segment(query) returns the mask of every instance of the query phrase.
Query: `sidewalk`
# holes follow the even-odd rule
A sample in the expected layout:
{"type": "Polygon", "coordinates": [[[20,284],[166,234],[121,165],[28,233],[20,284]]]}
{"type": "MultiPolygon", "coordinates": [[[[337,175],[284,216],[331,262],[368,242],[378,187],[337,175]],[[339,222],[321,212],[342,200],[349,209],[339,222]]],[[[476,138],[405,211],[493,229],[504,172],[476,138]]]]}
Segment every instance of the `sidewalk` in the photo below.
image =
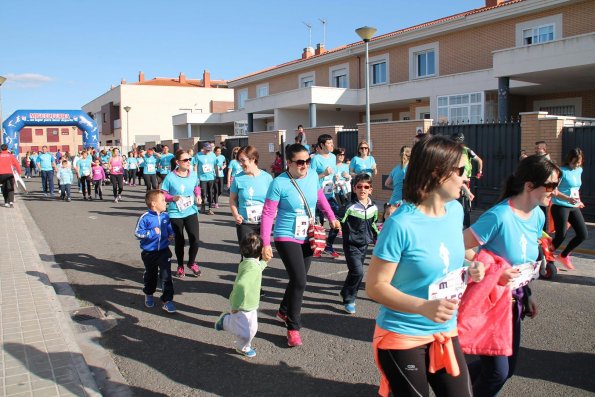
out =
{"type": "Polygon", "coordinates": [[[0,259],[0,321],[2,352],[0,359],[0,369],[2,376],[0,382],[0,396],[100,396],[96,382],[82,354],[73,331],[73,323],[68,314],[64,312],[34,244],[33,237],[25,219],[29,214],[23,203],[17,200],[16,209],[0,208],[3,222],[0,228],[0,248],[2,252],[0,259]]]}

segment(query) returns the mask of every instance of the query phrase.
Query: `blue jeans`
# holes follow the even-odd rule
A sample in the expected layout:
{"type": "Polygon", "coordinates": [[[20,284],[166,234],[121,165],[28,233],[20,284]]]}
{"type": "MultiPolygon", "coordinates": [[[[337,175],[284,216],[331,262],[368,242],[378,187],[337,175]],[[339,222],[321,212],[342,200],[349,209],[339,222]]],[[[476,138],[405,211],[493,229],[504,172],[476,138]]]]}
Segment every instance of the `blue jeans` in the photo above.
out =
{"type": "Polygon", "coordinates": [[[61,186],[61,199],[67,198],[70,199],[71,197],[71,184],[66,184],[62,183],[61,186]]]}
{"type": "Polygon", "coordinates": [[[54,171],[52,170],[46,171],[42,170],[41,172],[42,184],[43,192],[45,193],[49,193],[54,194],[54,171]],[[48,183],[49,185],[49,191],[48,188],[48,183]]]}
{"type": "Polygon", "coordinates": [[[344,239],[343,247],[348,269],[348,273],[340,293],[345,304],[350,303],[354,303],[363,280],[364,272],[363,267],[368,245],[362,246],[356,246],[348,244],[348,242],[344,239]]]}

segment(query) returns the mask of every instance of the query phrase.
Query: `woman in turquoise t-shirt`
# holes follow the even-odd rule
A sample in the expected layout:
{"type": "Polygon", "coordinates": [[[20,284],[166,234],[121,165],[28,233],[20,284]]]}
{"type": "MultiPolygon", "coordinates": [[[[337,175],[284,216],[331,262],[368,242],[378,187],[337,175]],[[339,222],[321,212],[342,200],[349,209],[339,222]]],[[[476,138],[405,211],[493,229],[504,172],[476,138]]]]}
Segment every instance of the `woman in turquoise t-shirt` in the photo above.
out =
{"type": "Polygon", "coordinates": [[[352,176],[356,175],[363,172],[369,174],[367,175],[373,176],[377,174],[377,168],[376,163],[374,157],[370,153],[370,147],[367,141],[361,141],[358,146],[358,156],[354,156],[351,160],[349,167],[350,172],[352,176]]]}
{"type": "MultiPolygon", "coordinates": [[[[514,174],[508,178],[498,204],[487,211],[469,228],[464,231],[465,247],[468,251],[479,246],[499,256],[512,265],[518,265],[536,261],[539,255],[538,243],[546,217],[537,206],[548,206],[555,193],[561,171],[556,165],[544,156],[534,155],[522,159],[514,174]]],[[[520,347],[521,327],[521,315],[525,306],[528,311],[523,314],[532,318],[537,315],[537,307],[530,295],[530,290],[526,286],[512,291],[512,356],[487,355],[480,355],[480,359],[470,363],[469,370],[475,396],[497,396],[504,384],[514,373],[520,347]]],[[[510,268],[505,270],[499,280],[499,285],[505,285],[520,275],[517,269],[510,268]]]]}
{"type": "Polygon", "coordinates": [[[228,167],[227,174],[226,185],[229,190],[234,177],[234,176],[241,172],[242,168],[240,164],[237,160],[237,153],[239,152],[240,148],[241,147],[235,147],[232,151],[231,159],[228,167]]]}
{"type": "MultiPolygon", "coordinates": [[[[444,276],[463,267],[465,252],[462,231],[463,209],[456,200],[460,194],[461,187],[467,180],[464,170],[463,146],[445,137],[432,136],[420,140],[413,148],[410,163],[410,170],[406,176],[403,194],[403,203],[393,215],[387,219],[379,236],[368,271],[366,291],[371,298],[382,305],[377,318],[374,344],[378,364],[387,380],[394,395],[401,397],[427,395],[430,383],[436,394],[444,396],[472,396],[469,387],[469,376],[456,331],[457,299],[430,299],[430,286],[438,285],[444,276]],[[433,357],[431,352],[443,350],[451,352],[459,366],[460,374],[447,367],[447,372],[432,373],[427,364],[433,357]],[[403,377],[401,368],[416,368],[407,372],[407,378],[403,377]],[[453,343],[447,342],[437,347],[442,336],[453,343]]],[[[483,267],[479,265],[468,271],[474,282],[483,279],[483,267]]]]}
{"type": "Polygon", "coordinates": [[[247,146],[240,149],[237,153],[237,160],[244,170],[235,176],[231,185],[229,202],[232,214],[236,223],[236,231],[239,244],[244,237],[252,232],[260,234],[260,229],[262,212],[267,192],[273,179],[271,175],[264,171],[258,168],[259,153],[253,146],[247,146]]]}
{"type": "Polygon", "coordinates": [[[579,191],[582,184],[582,177],[584,157],[583,151],[579,148],[575,148],[570,151],[566,159],[565,165],[561,167],[562,173],[558,189],[552,200],[551,213],[554,221],[555,231],[555,236],[552,243],[555,249],[558,249],[566,238],[567,228],[569,222],[575,232],[575,237],[569,241],[566,247],[560,254],[556,256],[556,260],[569,269],[575,269],[570,258],[570,253],[582,243],[588,237],[588,231],[581,210],[584,206],[581,200],[579,191]]]}
{"type": "Polygon", "coordinates": [[[385,187],[394,190],[388,202],[389,205],[394,206],[402,200],[403,184],[409,161],[411,154],[411,146],[402,146],[400,152],[401,161],[391,172],[385,182],[385,187]]]}

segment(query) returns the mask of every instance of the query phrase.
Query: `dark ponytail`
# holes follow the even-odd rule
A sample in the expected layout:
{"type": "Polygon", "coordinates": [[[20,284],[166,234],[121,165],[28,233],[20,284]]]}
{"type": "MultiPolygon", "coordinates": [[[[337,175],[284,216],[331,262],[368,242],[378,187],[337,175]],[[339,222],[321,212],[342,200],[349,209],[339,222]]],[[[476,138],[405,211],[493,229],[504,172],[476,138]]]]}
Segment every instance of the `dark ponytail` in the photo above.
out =
{"type": "Polygon", "coordinates": [[[525,158],[520,161],[515,172],[507,178],[502,188],[501,194],[498,201],[501,201],[519,194],[523,192],[525,187],[525,183],[529,182],[536,188],[543,185],[552,174],[556,172],[559,178],[561,174],[560,168],[545,156],[539,155],[533,155],[525,158]]]}
{"type": "Polygon", "coordinates": [[[173,171],[177,168],[177,165],[176,160],[180,160],[183,154],[186,154],[186,151],[182,149],[180,149],[176,151],[174,156],[170,161],[170,170],[173,171]]]}

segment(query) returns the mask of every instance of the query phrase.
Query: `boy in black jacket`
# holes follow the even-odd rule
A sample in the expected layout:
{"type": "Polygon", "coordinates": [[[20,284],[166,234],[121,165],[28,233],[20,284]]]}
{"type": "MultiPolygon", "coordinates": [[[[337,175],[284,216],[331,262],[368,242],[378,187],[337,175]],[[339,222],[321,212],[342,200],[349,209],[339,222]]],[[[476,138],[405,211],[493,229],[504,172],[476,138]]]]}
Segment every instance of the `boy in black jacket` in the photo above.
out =
{"type": "Polygon", "coordinates": [[[357,294],[363,279],[363,267],[368,245],[374,241],[378,233],[376,224],[378,216],[378,208],[370,198],[372,193],[371,178],[368,174],[360,174],[355,177],[354,184],[354,194],[352,200],[340,209],[337,217],[342,224],[343,242],[343,247],[348,269],[348,274],[340,294],[343,299],[345,311],[350,314],[356,314],[355,303],[357,294]]]}

